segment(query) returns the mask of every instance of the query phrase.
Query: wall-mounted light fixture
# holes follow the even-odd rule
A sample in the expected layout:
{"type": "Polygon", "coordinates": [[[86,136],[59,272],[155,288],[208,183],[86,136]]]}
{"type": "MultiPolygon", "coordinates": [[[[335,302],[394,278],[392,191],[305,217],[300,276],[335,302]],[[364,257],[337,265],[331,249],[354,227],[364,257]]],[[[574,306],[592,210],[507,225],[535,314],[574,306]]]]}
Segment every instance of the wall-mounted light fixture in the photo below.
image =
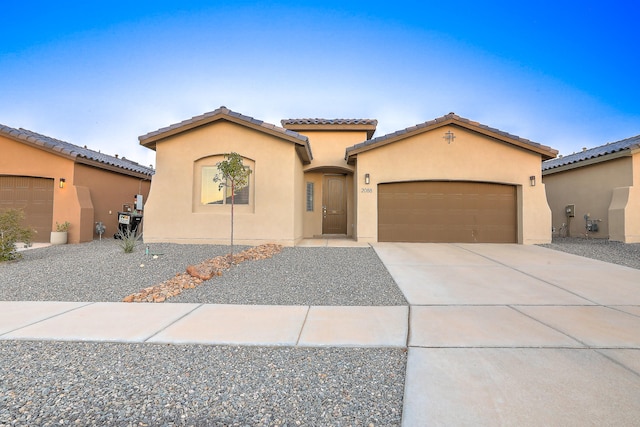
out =
{"type": "Polygon", "coordinates": [[[370,183],[370,174],[368,173],[366,173],[364,177],[365,183],[367,185],[371,184],[370,183]]]}
{"type": "Polygon", "coordinates": [[[535,186],[536,184],[536,177],[534,176],[530,176],[530,184],[531,186],[535,186]]]}
{"type": "Polygon", "coordinates": [[[60,178],[59,181],[59,188],[64,188],[66,180],[65,178],[60,178]]]}

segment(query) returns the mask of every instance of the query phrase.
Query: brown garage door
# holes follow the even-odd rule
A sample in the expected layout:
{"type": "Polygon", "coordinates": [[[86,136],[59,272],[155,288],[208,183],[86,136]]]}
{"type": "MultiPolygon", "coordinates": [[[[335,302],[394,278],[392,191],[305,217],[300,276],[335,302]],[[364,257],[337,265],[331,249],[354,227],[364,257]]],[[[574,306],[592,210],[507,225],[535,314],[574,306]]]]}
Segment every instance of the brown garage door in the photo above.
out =
{"type": "Polygon", "coordinates": [[[49,242],[52,222],[53,218],[53,199],[54,179],[17,176],[0,176],[0,210],[15,208],[24,210],[25,216],[25,224],[36,230],[33,240],[37,242],[49,242]]]}
{"type": "Polygon", "coordinates": [[[382,242],[439,242],[472,243],[517,243],[516,186],[487,183],[438,181],[422,181],[384,184],[378,185],[378,240],[382,242]]]}

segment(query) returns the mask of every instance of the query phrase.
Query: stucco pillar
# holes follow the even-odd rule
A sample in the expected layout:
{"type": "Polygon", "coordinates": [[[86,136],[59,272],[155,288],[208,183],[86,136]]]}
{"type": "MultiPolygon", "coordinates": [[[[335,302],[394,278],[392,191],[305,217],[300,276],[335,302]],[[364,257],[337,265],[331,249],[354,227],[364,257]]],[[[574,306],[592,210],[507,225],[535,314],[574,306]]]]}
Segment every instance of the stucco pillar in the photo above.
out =
{"type": "Polygon", "coordinates": [[[640,243],[640,224],[637,220],[630,212],[638,212],[640,205],[640,196],[634,187],[621,187],[613,189],[612,198],[608,211],[609,231],[609,240],[627,243],[640,243]]]}
{"type": "Polygon", "coordinates": [[[550,243],[552,238],[552,213],[547,200],[545,185],[540,182],[535,186],[524,185],[522,189],[523,196],[522,225],[523,235],[521,244],[541,244],[550,243]]]}

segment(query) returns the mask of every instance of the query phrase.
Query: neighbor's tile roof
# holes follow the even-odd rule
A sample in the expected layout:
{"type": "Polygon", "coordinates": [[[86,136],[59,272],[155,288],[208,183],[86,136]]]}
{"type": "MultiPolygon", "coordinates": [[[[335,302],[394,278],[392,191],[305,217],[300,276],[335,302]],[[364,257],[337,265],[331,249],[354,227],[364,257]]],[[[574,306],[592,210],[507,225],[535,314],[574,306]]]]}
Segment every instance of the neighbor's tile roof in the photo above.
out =
{"type": "Polygon", "coordinates": [[[41,147],[45,149],[75,158],[82,158],[103,164],[117,167],[126,170],[147,175],[151,175],[155,172],[152,168],[146,167],[128,159],[112,156],[50,137],[31,131],[22,128],[18,129],[13,128],[0,124],[0,133],[17,140],[20,140],[37,147],[41,147]]]}
{"type": "Polygon", "coordinates": [[[508,133],[459,116],[454,113],[450,113],[441,117],[382,136],[357,144],[346,149],[346,158],[361,151],[366,151],[369,147],[373,148],[416,133],[420,133],[421,130],[426,130],[435,128],[447,123],[457,123],[466,127],[480,131],[489,133],[515,142],[536,152],[544,153],[543,158],[551,158],[557,156],[557,151],[547,146],[508,133]]]}
{"type": "Polygon", "coordinates": [[[200,124],[209,123],[208,119],[212,118],[219,115],[226,115],[254,125],[259,126],[268,130],[277,132],[292,138],[297,139],[304,144],[308,144],[308,138],[298,133],[242,114],[230,110],[224,106],[213,111],[202,114],[172,125],[148,133],[139,137],[141,144],[145,145],[145,141],[164,134],[173,134],[173,132],[182,128],[189,129],[200,124]]]}
{"type": "Polygon", "coordinates": [[[370,125],[377,126],[377,120],[373,119],[335,119],[313,118],[302,118],[298,119],[284,119],[280,121],[283,126],[290,125],[370,125]]]}
{"type": "Polygon", "coordinates": [[[579,162],[600,157],[629,149],[640,148],[640,135],[610,143],[569,155],[557,158],[543,162],[542,169],[544,171],[579,162]]]}

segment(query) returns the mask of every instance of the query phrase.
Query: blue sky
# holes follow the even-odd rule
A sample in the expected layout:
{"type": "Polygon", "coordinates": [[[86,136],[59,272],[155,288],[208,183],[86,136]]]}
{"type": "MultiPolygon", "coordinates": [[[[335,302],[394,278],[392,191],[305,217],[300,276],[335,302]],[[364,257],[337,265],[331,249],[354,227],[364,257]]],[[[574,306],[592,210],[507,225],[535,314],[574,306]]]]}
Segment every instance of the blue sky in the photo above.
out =
{"type": "Polygon", "coordinates": [[[140,146],[136,137],[224,105],[233,110],[278,125],[283,118],[374,118],[379,121],[376,137],[445,115],[450,112],[554,148],[565,154],[640,134],[640,6],[637,2],[553,1],[526,2],[470,2],[280,1],[140,1],[82,2],[26,1],[3,4],[0,31],[0,123],[13,127],[21,127],[111,154],[119,154],[143,164],[155,164],[154,152],[140,146]]]}

